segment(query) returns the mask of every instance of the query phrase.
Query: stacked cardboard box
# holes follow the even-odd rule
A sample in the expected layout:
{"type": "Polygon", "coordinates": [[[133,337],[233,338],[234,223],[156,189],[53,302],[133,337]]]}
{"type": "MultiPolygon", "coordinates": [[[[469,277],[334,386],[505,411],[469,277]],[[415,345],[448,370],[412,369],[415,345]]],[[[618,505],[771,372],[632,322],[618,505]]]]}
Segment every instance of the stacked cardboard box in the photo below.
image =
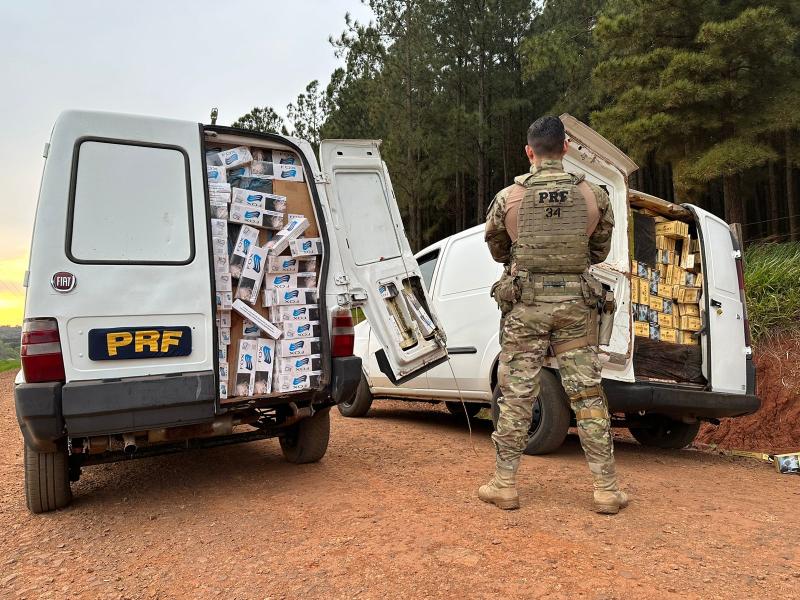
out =
{"type": "Polygon", "coordinates": [[[632,261],[631,298],[633,309],[635,335],[659,341],[689,345],[698,345],[696,334],[701,328],[699,303],[702,293],[702,275],[700,271],[699,246],[697,238],[690,238],[688,224],[681,221],[669,221],[661,217],[655,217],[655,235],[656,257],[655,264],[647,265],[642,262],[632,261]]]}
{"type": "Polygon", "coordinates": [[[286,187],[304,181],[301,160],[294,153],[240,146],[231,148],[214,148],[207,151],[209,197],[217,304],[216,324],[218,329],[220,398],[260,396],[306,389],[318,383],[320,371],[320,330],[317,300],[318,256],[323,253],[320,238],[301,238],[304,231],[317,232],[310,203],[296,202],[275,190],[277,180],[288,190],[307,194],[307,186],[286,187]],[[275,367],[279,356],[282,360],[280,372],[276,373],[275,367]],[[288,316],[301,307],[298,317],[288,316]]]}

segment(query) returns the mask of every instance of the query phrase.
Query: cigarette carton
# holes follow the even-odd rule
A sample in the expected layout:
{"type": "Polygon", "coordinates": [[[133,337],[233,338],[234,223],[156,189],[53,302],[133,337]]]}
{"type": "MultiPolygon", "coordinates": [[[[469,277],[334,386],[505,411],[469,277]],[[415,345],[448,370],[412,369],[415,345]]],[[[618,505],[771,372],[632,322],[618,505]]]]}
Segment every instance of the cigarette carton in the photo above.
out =
{"type": "Polygon", "coordinates": [[[315,304],[317,301],[317,290],[313,288],[284,288],[282,289],[265,289],[263,297],[263,306],[266,307],[288,305],[296,305],[315,304]]]}
{"type": "Polygon", "coordinates": [[[227,237],[212,237],[212,251],[213,255],[228,254],[228,241],[227,237]]]}
{"type": "Polygon", "coordinates": [[[219,183],[209,182],[208,184],[209,194],[214,195],[212,194],[225,195],[230,196],[231,191],[231,187],[230,183],[219,183]]]}
{"type": "Polygon", "coordinates": [[[650,339],[656,341],[660,341],[660,329],[658,325],[651,323],[649,327],[649,335],[650,339]]]}
{"type": "Polygon", "coordinates": [[[225,328],[219,327],[219,343],[222,345],[230,345],[231,341],[230,328],[225,328]]]}
{"type": "Polygon", "coordinates": [[[233,188],[232,193],[232,203],[243,204],[276,212],[285,212],[286,208],[286,197],[270,193],[239,188],[233,188]]]}
{"type": "Polygon", "coordinates": [[[228,182],[232,188],[236,188],[266,193],[272,193],[273,189],[273,184],[272,180],[261,177],[245,176],[232,176],[229,172],[228,177],[228,182]]]}
{"type": "Polygon", "coordinates": [[[215,274],[222,274],[229,273],[230,271],[229,259],[227,254],[214,254],[213,257],[214,268],[215,274]]]}
{"type": "Polygon", "coordinates": [[[300,159],[296,154],[289,152],[276,150],[272,150],[271,153],[272,154],[271,158],[272,162],[283,165],[300,165],[301,163],[300,159]]]}
{"type": "Polygon", "coordinates": [[[322,243],[321,238],[299,238],[289,243],[289,246],[292,256],[305,256],[322,255],[322,243]]]}
{"type": "Polygon", "coordinates": [[[636,321],[647,322],[649,319],[649,306],[644,304],[634,304],[634,318],[636,321]]]}
{"type": "Polygon", "coordinates": [[[228,362],[219,362],[219,378],[221,382],[228,382],[228,362]]]}
{"type": "Polygon", "coordinates": [[[659,312],[651,308],[648,308],[648,322],[652,325],[657,325],[658,323],[659,312]]]}
{"type": "Polygon", "coordinates": [[[275,384],[275,391],[282,393],[305,390],[314,387],[318,387],[319,383],[320,373],[300,373],[298,374],[282,374],[276,377],[275,384]]]}
{"type": "Polygon", "coordinates": [[[297,274],[289,273],[268,273],[265,277],[264,284],[265,290],[270,289],[297,288],[297,274]]]}
{"type": "Polygon", "coordinates": [[[258,300],[258,296],[264,276],[264,264],[266,260],[266,249],[256,246],[251,245],[245,263],[245,265],[240,276],[236,294],[236,298],[242,299],[251,304],[255,304],[258,300]]]}
{"type": "Polygon", "coordinates": [[[211,218],[211,226],[212,238],[215,237],[227,239],[227,221],[223,219],[211,218]]]}
{"type": "Polygon", "coordinates": [[[634,324],[634,332],[635,336],[642,337],[649,337],[650,324],[645,321],[636,321],[634,324]]]}
{"type": "Polygon", "coordinates": [[[285,321],[280,324],[283,331],[283,335],[284,339],[313,338],[317,338],[321,335],[321,331],[319,322],[303,321],[298,320],[296,321],[285,321]]]}
{"type": "Polygon", "coordinates": [[[673,343],[677,343],[677,329],[671,328],[665,326],[661,326],[660,333],[661,341],[666,342],[673,343]]]}
{"type": "Polygon", "coordinates": [[[698,304],[678,304],[681,315],[700,317],[700,308],[698,304]]]}
{"type": "Polygon", "coordinates": [[[649,281],[642,279],[640,283],[639,292],[639,303],[645,305],[649,305],[650,300],[650,296],[649,281]]]}
{"type": "Polygon", "coordinates": [[[246,304],[242,300],[238,299],[233,302],[233,310],[251,321],[255,324],[270,337],[277,340],[282,334],[282,330],[271,323],[254,309],[246,304]]]}
{"type": "Polygon", "coordinates": [[[213,166],[209,165],[207,168],[207,178],[209,183],[226,183],[226,169],[221,166],[213,166]]]}
{"type": "Polygon", "coordinates": [[[228,345],[223,344],[219,344],[218,349],[218,359],[220,362],[227,361],[228,354],[227,349],[228,349],[228,345]]]}
{"type": "Polygon", "coordinates": [[[678,302],[684,304],[694,303],[698,303],[700,299],[701,293],[701,289],[693,287],[681,287],[678,292],[678,302]]]}
{"type": "Polygon", "coordinates": [[[693,332],[689,331],[677,330],[677,343],[685,345],[699,345],[699,338],[694,336],[693,332]]]}
{"type": "Polygon", "coordinates": [[[306,356],[320,353],[321,349],[320,340],[317,338],[307,338],[303,339],[292,339],[288,340],[284,339],[279,340],[277,344],[278,346],[277,353],[282,357],[306,356]]]}
{"type": "Polygon", "coordinates": [[[230,262],[231,274],[237,278],[241,275],[250,247],[258,245],[258,239],[259,233],[258,229],[251,227],[247,225],[243,225],[240,229],[237,238],[236,243],[231,254],[230,262]]]}
{"type": "Polygon", "coordinates": [[[302,182],[303,180],[303,169],[298,165],[273,163],[273,177],[280,180],[302,182]]]}
{"type": "Polygon", "coordinates": [[[235,384],[235,396],[249,396],[253,395],[253,387],[255,372],[255,365],[258,351],[256,339],[242,339],[239,343],[235,384]]]}
{"type": "Polygon", "coordinates": [[[215,294],[216,300],[216,308],[219,310],[223,310],[227,311],[231,310],[232,306],[232,292],[222,292],[218,290],[215,294]]]}
{"type": "Polygon", "coordinates": [[[786,454],[777,454],[773,457],[776,470],[780,473],[787,474],[800,474],[800,453],[790,453],[786,454]]]}
{"type": "Polygon", "coordinates": [[[228,384],[224,382],[220,382],[219,385],[219,398],[222,399],[227,399],[228,397],[228,384]]]}
{"type": "Polygon", "coordinates": [[[688,237],[688,224],[680,221],[665,221],[667,222],[657,223],[655,228],[655,232],[657,236],[671,237],[676,238],[688,237]]]}
{"type": "Polygon", "coordinates": [[[268,244],[269,252],[272,255],[280,255],[288,246],[291,241],[298,238],[309,226],[308,220],[304,218],[300,219],[291,219],[284,228],[282,228],[268,244]]]}
{"type": "Polygon", "coordinates": [[[251,169],[249,165],[243,165],[228,170],[227,175],[228,178],[236,178],[247,177],[251,176],[251,169]]]}
{"type": "Polygon", "coordinates": [[[283,227],[284,219],[284,213],[259,208],[238,203],[232,203],[229,212],[229,220],[232,222],[245,224],[256,227],[275,230],[283,227]]]}
{"type": "Polygon", "coordinates": [[[246,338],[256,338],[261,335],[261,331],[259,327],[254,323],[248,319],[244,318],[242,325],[242,336],[246,338]]]}
{"type": "Polygon", "coordinates": [[[272,390],[273,367],[275,352],[275,341],[270,339],[262,338],[257,338],[257,352],[258,350],[254,382],[254,394],[269,394],[272,390]]]}
{"type": "Polygon", "coordinates": [[[271,320],[276,323],[280,323],[288,321],[319,321],[319,309],[317,305],[313,304],[308,305],[292,306],[272,306],[269,311],[271,320]]]}
{"type": "Polygon", "coordinates": [[[298,262],[298,272],[316,272],[317,266],[317,260],[316,256],[300,256],[296,257],[298,262]]]}
{"type": "Polygon", "coordinates": [[[648,305],[650,309],[659,312],[663,312],[663,298],[653,295],[650,296],[650,300],[648,305]]]}
{"type": "Polygon", "coordinates": [[[663,298],[670,298],[672,294],[672,286],[668,284],[660,283],[657,286],[657,294],[663,298]]]}
{"type": "Polygon", "coordinates": [[[631,301],[638,304],[639,292],[639,284],[640,280],[637,276],[632,276],[630,282],[630,293],[631,301]]]}
{"type": "Polygon", "coordinates": [[[297,273],[297,287],[304,288],[316,288],[318,283],[317,276],[317,272],[309,272],[297,273]]]}
{"type": "Polygon", "coordinates": [[[305,373],[322,370],[321,355],[309,355],[309,356],[285,358],[277,357],[275,363],[275,374],[284,373],[292,374],[301,373],[305,373]]]}
{"type": "MultiPolygon", "coordinates": [[[[662,313],[658,313],[658,325],[663,328],[673,328],[673,315],[662,313]]],[[[669,341],[668,339],[664,341],[669,341]]]]}
{"type": "Polygon", "coordinates": [[[230,271],[223,273],[215,273],[215,285],[216,291],[221,292],[232,292],[232,280],[230,271]]]}
{"type": "Polygon", "coordinates": [[[274,179],[274,171],[272,162],[266,161],[253,161],[251,164],[252,174],[253,176],[274,179]]]}
{"type": "Polygon", "coordinates": [[[209,196],[209,201],[215,203],[219,203],[230,204],[230,194],[216,193],[210,193],[209,196]]]}
{"type": "Polygon", "coordinates": [[[679,324],[678,325],[679,329],[686,331],[699,331],[702,327],[702,323],[699,317],[690,316],[686,315],[682,315],[679,320],[679,324]]]}
{"type": "Polygon", "coordinates": [[[650,274],[650,270],[646,264],[639,262],[637,264],[637,270],[636,275],[644,279],[649,279],[650,274]]]}
{"type": "Polygon", "coordinates": [[[216,317],[217,323],[217,327],[221,327],[230,328],[231,326],[231,311],[217,311],[216,317]]]}
{"type": "Polygon", "coordinates": [[[235,148],[218,152],[219,163],[229,169],[252,161],[252,156],[249,149],[243,145],[235,148]]]}
{"type": "Polygon", "coordinates": [[[299,262],[298,259],[285,256],[268,256],[267,261],[267,269],[268,273],[298,273],[299,262]]]}
{"type": "Polygon", "coordinates": [[[212,201],[210,203],[210,208],[209,212],[212,219],[227,220],[229,215],[228,206],[228,202],[212,201]]]}

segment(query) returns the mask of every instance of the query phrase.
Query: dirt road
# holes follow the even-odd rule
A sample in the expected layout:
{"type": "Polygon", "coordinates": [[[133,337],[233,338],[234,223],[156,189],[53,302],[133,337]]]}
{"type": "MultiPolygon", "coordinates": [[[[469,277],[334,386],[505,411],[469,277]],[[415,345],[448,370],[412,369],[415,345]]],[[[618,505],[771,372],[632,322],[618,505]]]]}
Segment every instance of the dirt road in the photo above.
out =
{"type": "Polygon", "coordinates": [[[645,450],[631,442],[617,443],[618,462],[625,488],[633,494],[632,506],[615,518],[590,513],[589,476],[575,437],[552,457],[524,457],[521,487],[523,508],[505,513],[477,501],[476,489],[488,476],[492,463],[489,423],[475,422],[475,457],[464,424],[440,408],[407,404],[377,404],[369,419],[347,420],[335,413],[330,451],[320,464],[297,467],[284,463],[276,440],[89,468],[74,489],[75,501],[69,509],[35,517],[25,510],[22,488],[22,445],[13,411],[10,374],[0,376],[0,438],[6,441],[0,450],[0,597],[5,598],[424,598],[800,598],[800,479],[742,459],[718,457],[694,451],[669,452],[645,450]]]}

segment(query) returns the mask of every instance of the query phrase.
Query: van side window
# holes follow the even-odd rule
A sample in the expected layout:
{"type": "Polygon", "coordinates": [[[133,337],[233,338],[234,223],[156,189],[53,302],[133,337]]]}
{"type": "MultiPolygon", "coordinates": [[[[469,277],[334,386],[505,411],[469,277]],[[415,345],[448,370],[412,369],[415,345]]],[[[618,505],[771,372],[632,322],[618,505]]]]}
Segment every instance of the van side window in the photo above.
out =
{"type": "Polygon", "coordinates": [[[71,259],[77,262],[102,263],[142,263],[185,264],[194,259],[194,239],[189,181],[188,156],[179,148],[89,139],[81,142],[76,151],[70,202],[71,219],[67,225],[67,249],[71,259]]]}
{"type": "Polygon", "coordinates": [[[427,291],[431,290],[433,274],[439,257],[439,250],[437,249],[417,258],[417,262],[419,266],[427,291]]]}
{"type": "Polygon", "coordinates": [[[440,276],[440,289],[439,294],[442,296],[476,290],[487,289],[498,279],[502,270],[502,265],[493,261],[488,249],[483,240],[483,231],[453,241],[448,251],[446,260],[440,276]]]}

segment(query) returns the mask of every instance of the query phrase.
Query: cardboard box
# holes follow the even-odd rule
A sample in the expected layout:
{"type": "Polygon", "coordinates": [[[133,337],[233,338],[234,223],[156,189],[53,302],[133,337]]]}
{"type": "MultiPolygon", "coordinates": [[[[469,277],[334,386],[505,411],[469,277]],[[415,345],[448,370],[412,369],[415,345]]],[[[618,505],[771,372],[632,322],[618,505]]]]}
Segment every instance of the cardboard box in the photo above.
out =
{"type": "Polygon", "coordinates": [[[674,328],[673,321],[673,315],[662,313],[658,313],[658,325],[662,328],[674,328]]]}
{"type": "Polygon", "coordinates": [[[219,344],[218,349],[218,359],[220,362],[227,361],[228,355],[228,345],[223,344],[219,344]]]}
{"type": "Polygon", "coordinates": [[[665,314],[669,314],[671,315],[673,311],[674,302],[671,300],[673,299],[665,298],[663,300],[662,298],[663,308],[663,313],[665,314]]]}
{"type": "Polygon", "coordinates": [[[255,160],[251,164],[251,174],[254,176],[267,178],[272,179],[274,178],[274,170],[273,165],[271,161],[255,160]]]}
{"type": "Polygon", "coordinates": [[[309,305],[290,306],[292,305],[274,306],[270,307],[269,312],[271,320],[276,323],[299,320],[304,321],[318,321],[320,313],[319,308],[316,304],[307,304],[309,305]]]}
{"type": "Polygon", "coordinates": [[[228,241],[227,237],[212,237],[212,254],[216,256],[217,255],[228,254],[228,241]]]}
{"type": "Polygon", "coordinates": [[[286,210],[286,197],[260,191],[237,188],[232,188],[231,202],[237,204],[242,204],[271,211],[284,213],[286,210]]]}
{"type": "Polygon", "coordinates": [[[298,165],[273,163],[274,178],[286,181],[301,182],[303,181],[303,171],[302,167],[298,165]]]}
{"type": "Polygon", "coordinates": [[[667,222],[656,223],[655,230],[656,236],[660,236],[678,238],[688,237],[688,224],[680,221],[665,221],[667,222]]]}
{"type": "Polygon", "coordinates": [[[638,303],[633,305],[634,320],[643,322],[647,322],[649,319],[649,312],[650,310],[648,305],[638,303]]]}
{"type": "Polygon", "coordinates": [[[230,270],[230,266],[228,256],[227,254],[214,254],[212,258],[213,262],[214,270],[215,274],[229,274],[230,270]]]}
{"type": "Polygon", "coordinates": [[[232,203],[230,207],[229,218],[230,222],[244,224],[255,227],[274,230],[278,230],[282,228],[284,224],[284,213],[255,207],[238,203],[232,203]]]}
{"type": "Polygon", "coordinates": [[[650,300],[648,305],[650,309],[659,312],[663,312],[663,300],[660,296],[651,295],[650,300]]]}
{"type": "Polygon", "coordinates": [[[219,398],[222,399],[227,399],[228,397],[228,384],[224,382],[220,382],[219,385],[219,398]]]}
{"type": "Polygon", "coordinates": [[[242,300],[238,299],[233,302],[233,310],[254,323],[272,339],[278,339],[282,334],[282,330],[271,323],[254,309],[246,304],[242,300]]]}
{"type": "Polygon", "coordinates": [[[678,328],[685,331],[699,331],[702,327],[702,323],[699,317],[690,316],[686,315],[682,315],[679,320],[678,328]]]}
{"type": "Polygon", "coordinates": [[[230,179],[235,179],[245,177],[251,177],[252,173],[249,163],[248,165],[243,165],[228,169],[227,177],[230,179]]]}
{"type": "Polygon", "coordinates": [[[657,294],[663,298],[671,298],[672,294],[672,286],[668,284],[660,283],[657,286],[657,294]]]}
{"type": "Polygon", "coordinates": [[[268,256],[267,261],[267,273],[297,273],[299,270],[299,262],[296,258],[285,256],[268,256]]]}
{"type": "Polygon", "coordinates": [[[291,241],[296,239],[308,228],[309,224],[308,220],[304,218],[302,219],[291,219],[284,228],[280,230],[268,244],[269,254],[277,256],[283,253],[286,249],[291,241]]]}
{"type": "Polygon", "coordinates": [[[658,324],[659,312],[653,309],[648,307],[648,322],[652,325],[656,325],[658,324]]]}
{"type": "Polygon", "coordinates": [[[275,341],[267,338],[257,338],[257,357],[255,374],[254,379],[254,394],[262,395],[271,393],[272,389],[273,373],[273,369],[275,354],[275,341]]]}
{"type": "Polygon", "coordinates": [[[261,331],[259,327],[254,323],[248,319],[244,318],[242,320],[242,338],[257,338],[261,335],[261,331]]]}
{"type": "Polygon", "coordinates": [[[679,310],[681,316],[691,316],[700,317],[700,308],[698,304],[678,304],[679,310]]]}
{"type": "Polygon", "coordinates": [[[639,296],[639,303],[644,305],[649,306],[650,301],[650,297],[649,281],[643,279],[640,281],[639,296]]]}
{"type": "Polygon", "coordinates": [[[298,287],[298,278],[297,274],[291,273],[269,273],[265,276],[264,283],[265,290],[273,289],[296,288],[298,287]]]}
{"type": "Polygon", "coordinates": [[[296,375],[288,374],[281,374],[276,379],[275,392],[285,393],[295,391],[299,391],[319,386],[320,373],[301,373],[296,375]]]}
{"type": "Polygon", "coordinates": [[[292,240],[289,244],[290,251],[292,256],[303,256],[322,255],[322,240],[319,238],[299,238],[296,240],[292,240]]]}
{"type": "Polygon", "coordinates": [[[681,286],[678,292],[678,302],[683,304],[698,303],[700,299],[701,293],[701,289],[692,287],[685,287],[681,286]]]}
{"type": "Polygon", "coordinates": [[[317,304],[317,290],[314,288],[285,288],[283,289],[265,289],[263,296],[264,299],[263,306],[267,307],[289,305],[296,305],[317,304]]]}
{"type": "Polygon", "coordinates": [[[303,339],[283,339],[278,341],[278,347],[277,351],[279,356],[283,357],[304,356],[320,354],[321,350],[321,346],[319,338],[307,338],[303,339]]]}
{"type": "Polygon", "coordinates": [[[649,338],[655,341],[660,341],[660,329],[658,325],[651,323],[649,327],[649,338]]]}
{"type": "Polygon", "coordinates": [[[215,166],[207,165],[207,178],[209,183],[226,183],[226,169],[221,166],[215,166]]]}
{"type": "Polygon", "coordinates": [[[637,265],[637,276],[641,278],[649,280],[650,272],[650,268],[646,264],[639,262],[637,265]]]}
{"type": "Polygon", "coordinates": [[[280,324],[283,331],[283,335],[284,339],[313,338],[319,338],[321,334],[321,330],[319,322],[295,320],[293,321],[285,321],[280,324]]]}
{"type": "Polygon", "coordinates": [[[703,284],[703,274],[701,273],[697,273],[694,279],[693,286],[698,288],[702,288],[703,284]]]}
{"type": "Polygon", "coordinates": [[[249,149],[243,145],[235,148],[219,152],[217,156],[220,164],[228,169],[230,169],[239,165],[251,162],[253,158],[249,149]]]}
{"type": "Polygon", "coordinates": [[[242,339],[239,343],[237,358],[237,368],[234,392],[236,396],[252,396],[258,348],[256,339],[242,339]]]}
{"type": "Polygon", "coordinates": [[[699,337],[695,337],[691,331],[678,330],[677,335],[677,343],[685,345],[699,345],[699,337]]]}
{"type": "Polygon", "coordinates": [[[308,355],[310,356],[299,357],[283,358],[277,357],[275,363],[275,374],[283,373],[292,374],[313,372],[322,370],[321,355],[308,355]]]}
{"type": "Polygon", "coordinates": [[[227,310],[225,311],[217,311],[216,316],[216,326],[219,327],[231,328],[231,311],[227,310]]]}
{"type": "Polygon", "coordinates": [[[224,273],[215,273],[215,283],[216,291],[221,292],[233,292],[231,272],[226,272],[224,273]]]}
{"type": "Polygon", "coordinates": [[[677,330],[673,328],[661,326],[660,329],[660,340],[664,342],[677,343],[677,330]]]}
{"type": "Polygon", "coordinates": [[[271,159],[273,163],[284,165],[300,165],[302,164],[299,157],[295,154],[290,152],[275,150],[271,150],[271,159]]]}
{"type": "Polygon", "coordinates": [[[211,218],[211,224],[212,238],[214,237],[227,239],[227,221],[223,219],[211,218]]]}
{"type": "Polygon", "coordinates": [[[639,288],[640,280],[637,276],[632,276],[630,282],[630,295],[632,303],[638,303],[639,295],[639,288]]]}
{"type": "Polygon", "coordinates": [[[243,225],[240,229],[230,259],[230,268],[232,276],[237,278],[241,275],[249,250],[251,246],[258,246],[259,238],[259,230],[248,225],[243,225]]]}
{"type": "Polygon", "coordinates": [[[631,260],[631,266],[630,271],[633,277],[634,276],[638,276],[638,267],[639,263],[635,260],[631,260]]]}
{"type": "Polygon", "coordinates": [[[773,456],[775,468],[779,473],[788,474],[800,474],[800,453],[790,453],[786,454],[777,454],[773,456]]]}
{"type": "Polygon", "coordinates": [[[231,187],[230,183],[219,183],[209,182],[208,185],[209,195],[218,195],[230,197],[231,191],[231,187]]]}
{"type": "Polygon", "coordinates": [[[650,324],[645,321],[635,321],[634,324],[634,332],[635,336],[644,337],[649,337],[649,332],[650,324]]]}
{"type": "Polygon", "coordinates": [[[266,249],[251,245],[249,249],[245,264],[239,279],[236,295],[236,297],[254,305],[257,301],[264,275],[264,264],[266,261],[266,249]]]}
{"type": "Polygon", "coordinates": [[[209,211],[211,218],[223,220],[227,220],[229,215],[228,204],[227,202],[211,201],[209,211]]]}
{"type": "Polygon", "coordinates": [[[297,287],[304,288],[317,288],[318,281],[316,272],[312,271],[312,272],[297,273],[297,287]]]}
{"type": "Polygon", "coordinates": [[[220,382],[224,382],[227,383],[229,374],[228,371],[229,367],[227,362],[221,361],[219,364],[219,376],[220,382]]]}
{"type": "Polygon", "coordinates": [[[226,292],[216,291],[215,295],[216,299],[216,308],[219,310],[223,310],[230,311],[232,307],[233,298],[232,297],[232,292],[226,292]]]}
{"type": "Polygon", "coordinates": [[[231,341],[231,335],[230,328],[224,328],[220,327],[218,333],[218,337],[220,345],[230,345],[231,341]]]}

